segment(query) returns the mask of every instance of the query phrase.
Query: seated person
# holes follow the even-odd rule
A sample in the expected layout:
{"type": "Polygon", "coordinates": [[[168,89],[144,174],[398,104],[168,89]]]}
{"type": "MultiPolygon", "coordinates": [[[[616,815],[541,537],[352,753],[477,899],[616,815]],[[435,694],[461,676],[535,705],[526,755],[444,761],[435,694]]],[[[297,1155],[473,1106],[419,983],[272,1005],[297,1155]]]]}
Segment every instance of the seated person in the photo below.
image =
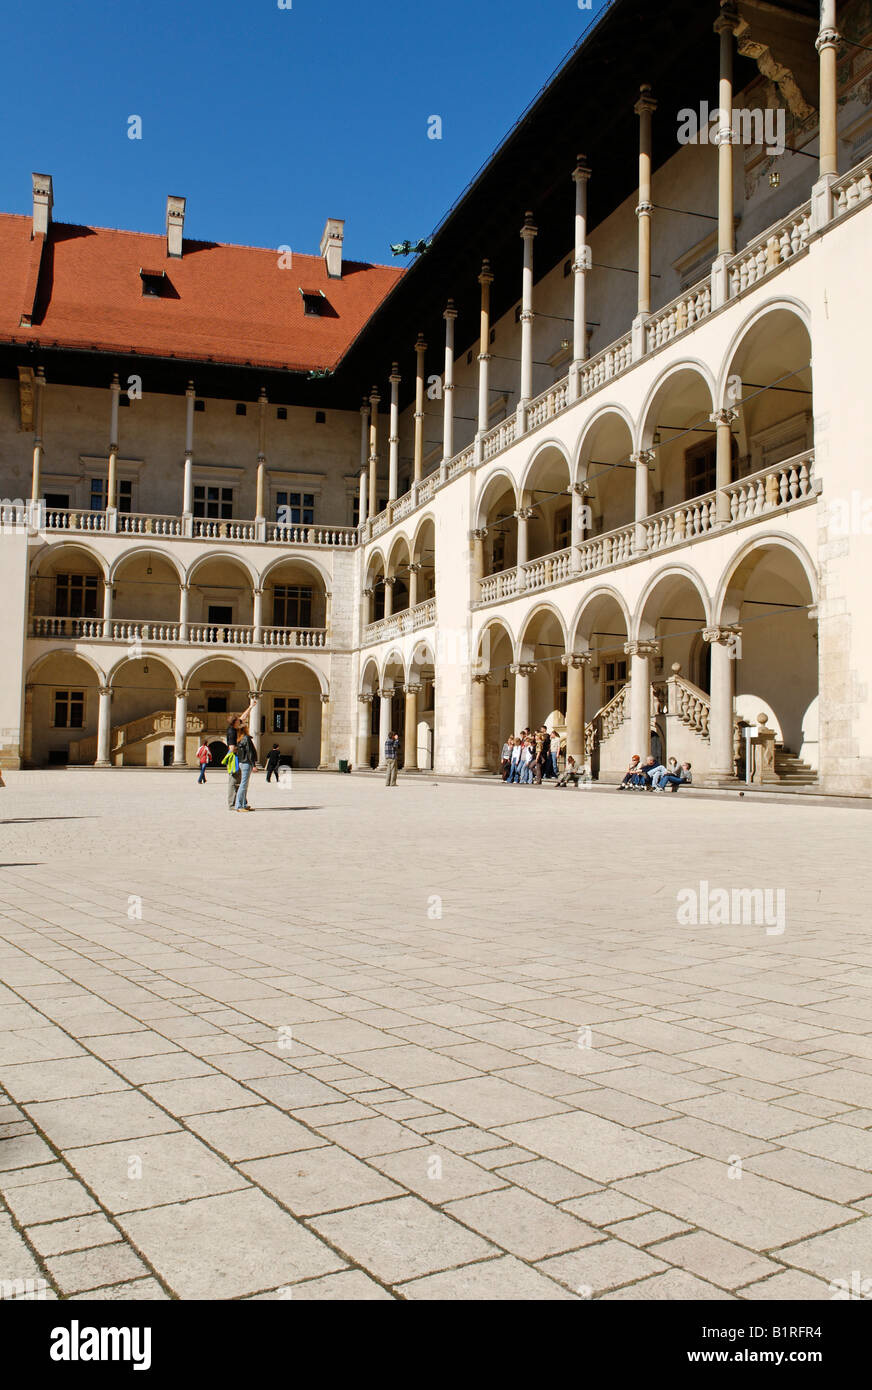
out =
{"type": "Polygon", "coordinates": [[[685,761],[680,767],[676,773],[666,773],[660,780],[659,791],[664,792],[669,791],[675,793],[681,784],[692,784],[691,764],[685,761]]]}
{"type": "Polygon", "coordinates": [[[652,790],[652,779],[653,773],[657,766],[657,761],[653,756],[649,756],[642,765],[640,764],[633,779],[632,785],[637,789],[652,790]]]}
{"type": "Polygon", "coordinates": [[[577,788],[580,782],[585,783],[590,783],[592,779],[589,770],[583,765],[578,763],[574,757],[570,755],[566,759],[565,769],[556,782],[554,787],[563,787],[571,784],[577,788]]]}
{"type": "Polygon", "coordinates": [[[679,765],[677,761],[674,757],[669,757],[666,765],[661,764],[654,768],[651,773],[651,780],[655,789],[659,788],[662,777],[668,774],[678,775],[679,769],[679,765]]]}
{"type": "Polygon", "coordinates": [[[640,755],[634,754],[632,758],[627,771],[622,780],[618,785],[617,789],[622,790],[634,785],[634,778],[638,775],[639,767],[641,760],[640,755]]]}

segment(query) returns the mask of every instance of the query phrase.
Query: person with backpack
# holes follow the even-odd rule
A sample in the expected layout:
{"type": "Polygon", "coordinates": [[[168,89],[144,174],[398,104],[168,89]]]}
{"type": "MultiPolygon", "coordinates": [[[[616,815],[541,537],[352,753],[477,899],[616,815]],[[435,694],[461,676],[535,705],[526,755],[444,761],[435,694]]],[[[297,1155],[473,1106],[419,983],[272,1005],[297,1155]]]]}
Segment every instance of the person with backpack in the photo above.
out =
{"type": "Polygon", "coordinates": [[[235,811],[240,812],[253,810],[247,803],[247,787],[252,772],[257,764],[257,751],[250,736],[248,725],[243,724],[240,728],[236,750],[239,766],[240,780],[236,798],[235,811]]]}
{"type": "Polygon", "coordinates": [[[212,762],[212,756],[208,746],[204,735],[203,741],[197,751],[197,759],[200,769],[198,779],[198,784],[206,784],[206,768],[208,764],[212,762]]]}

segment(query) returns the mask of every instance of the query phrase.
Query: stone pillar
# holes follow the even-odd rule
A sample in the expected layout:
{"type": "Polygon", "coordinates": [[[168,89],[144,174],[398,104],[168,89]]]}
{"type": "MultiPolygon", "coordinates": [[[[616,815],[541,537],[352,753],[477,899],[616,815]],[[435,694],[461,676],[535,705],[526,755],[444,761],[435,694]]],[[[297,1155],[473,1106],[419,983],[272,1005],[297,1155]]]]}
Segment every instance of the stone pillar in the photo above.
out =
{"type": "Polygon", "coordinates": [[[821,0],[820,11],[821,28],[816,43],[820,64],[820,90],[819,175],[821,179],[838,174],[838,102],[837,69],[838,48],[841,38],[836,28],[836,0],[821,0]]]}
{"type": "Polygon", "coordinates": [[[638,752],[643,761],[650,753],[651,741],[651,694],[650,659],[660,654],[660,644],[655,641],[635,641],[624,643],[624,652],[631,658],[630,699],[631,734],[634,753],[638,752]]]}
{"type": "Polygon", "coordinates": [[[478,528],[472,532],[473,542],[472,573],[472,602],[477,602],[480,598],[480,584],[485,575],[485,552],[484,543],[488,533],[487,528],[478,528]]]}
{"type": "Polygon", "coordinates": [[[478,412],[477,431],[479,437],[487,431],[489,424],[489,363],[492,357],[489,352],[490,338],[490,288],[494,279],[489,260],[485,258],[482,263],[482,270],[478,278],[481,289],[480,330],[480,351],[478,357],[479,368],[478,387],[478,412]]]}
{"type": "Polygon", "coordinates": [[[369,497],[368,516],[371,520],[376,514],[378,503],[378,407],[380,399],[376,386],[373,386],[370,396],[369,442],[369,497]]]}
{"type": "Polygon", "coordinates": [[[703,640],[709,643],[711,648],[711,684],[709,724],[710,758],[709,777],[717,779],[733,779],[735,775],[734,736],[734,680],[735,662],[739,649],[740,628],[734,626],[709,628],[703,631],[703,640]]]}
{"type": "Polygon", "coordinates": [[[391,386],[389,451],[389,468],[388,501],[394,501],[398,494],[399,432],[399,415],[398,392],[401,379],[397,363],[393,362],[390,379],[391,386]]]}
{"type": "Polygon", "coordinates": [[[721,526],[728,525],[731,520],[730,495],[727,490],[732,480],[732,425],[738,417],[738,410],[731,408],[716,411],[709,419],[716,427],[716,486],[717,490],[716,513],[716,525],[721,526]]]}
{"type": "Polygon", "coordinates": [[[588,185],[591,175],[591,170],[583,155],[579,155],[572,177],[576,187],[575,228],[575,252],[573,268],[574,281],[573,320],[573,360],[570,384],[572,398],[577,400],[580,394],[581,368],[587,357],[587,336],[586,307],[587,291],[586,278],[591,265],[591,253],[587,241],[587,219],[588,185]]]}
{"type": "Polygon", "coordinates": [[[391,703],[394,691],[390,689],[383,689],[378,692],[380,702],[379,717],[379,725],[378,768],[383,771],[386,767],[384,746],[390,732],[391,710],[391,703]]]}
{"type": "Polygon", "coordinates": [[[584,539],[586,499],[589,491],[587,483],[572,484],[570,488],[571,500],[571,567],[573,572],[577,573],[581,572],[581,554],[580,547],[584,539]]]}
{"type": "Polygon", "coordinates": [[[413,561],[409,566],[409,579],[408,583],[409,591],[409,608],[410,610],[416,606],[418,602],[418,575],[422,568],[422,564],[413,561]]]}
{"type": "Polygon", "coordinates": [[[644,522],[650,511],[650,499],[649,468],[655,457],[654,451],[644,450],[632,455],[631,460],[635,465],[635,528],[633,549],[638,554],[648,549],[646,528],[644,522]]]}
{"type": "Polygon", "coordinates": [[[179,626],[179,638],[180,642],[187,642],[188,636],[190,585],[186,583],[182,583],[180,587],[179,626]]]}
{"type": "Polygon", "coordinates": [[[414,426],[414,465],[413,480],[416,485],[423,479],[424,422],[425,356],[428,345],[420,332],[415,345],[416,361],[416,380],[414,426]]]}
{"type": "Polygon", "coordinates": [[[369,749],[371,717],[370,707],[374,697],[372,694],[365,693],[358,696],[359,705],[358,718],[356,763],[358,767],[368,767],[370,754],[369,749]]]}
{"type": "Polygon", "coordinates": [[[99,687],[97,750],[95,766],[102,767],[111,767],[110,756],[111,708],[112,691],[110,687],[99,687]]]}
{"type": "Polygon", "coordinates": [[[634,324],[634,358],[645,354],[644,324],[651,311],[652,213],[652,116],[658,105],[651,95],[651,86],[643,83],[640,97],[634,108],[640,120],[639,171],[639,199],[636,211],[638,222],[638,293],[637,318],[634,324]]]}
{"type": "Polygon", "coordinates": [[[533,358],[533,242],[537,232],[531,211],[525,214],[525,221],[520,233],[524,243],[522,280],[521,337],[521,361],[520,394],[517,411],[517,433],[526,432],[526,412],[532,398],[533,358]]]}
{"type": "Polygon", "coordinates": [[[43,438],[44,400],[46,381],[43,369],[40,365],[36,370],[34,377],[34,434],[32,464],[32,477],[31,498],[34,503],[39,501],[41,494],[41,468],[44,449],[43,438]]]}
{"type": "Polygon", "coordinates": [[[264,590],[261,586],[256,586],[253,591],[253,642],[257,644],[261,643],[263,639],[263,608],[264,590]]]}
{"type": "Polygon", "coordinates": [[[32,684],[27,684],[25,688],[24,711],[24,721],[22,739],[22,766],[29,767],[32,763],[33,710],[33,700],[34,688],[32,684]]]}
{"type": "Polygon", "coordinates": [[[319,767],[325,769],[330,767],[330,720],[331,702],[329,693],[320,693],[321,715],[320,740],[319,767]]]}
{"type": "Polygon", "coordinates": [[[173,767],[186,767],[187,700],[188,691],[183,688],[175,691],[174,740],[174,750],[173,767]]]}
{"type": "Polygon", "coordinates": [[[103,605],[104,636],[108,637],[111,635],[110,630],[110,626],[113,614],[114,586],[110,580],[104,578],[103,605]]]}
{"type": "Polygon", "coordinates": [[[186,429],[184,463],[182,512],[186,532],[190,533],[192,526],[193,504],[193,438],[195,403],[195,391],[193,382],[189,381],[186,390],[186,429]]]}
{"type": "Polygon", "coordinates": [[[119,447],[119,408],[120,386],[118,374],[114,373],[110,388],[111,404],[110,433],[106,501],[106,511],[114,513],[117,505],[117,462],[119,447]]]}
{"type": "Polygon", "coordinates": [[[454,453],[454,411],[453,404],[454,382],[454,324],[458,314],[453,299],[449,299],[443,315],[445,322],[445,357],[443,391],[443,454],[441,470],[443,476],[446,476],[447,465],[454,453]]]}
{"type": "Polygon", "coordinates": [[[420,684],[411,683],[406,685],[405,692],[404,760],[404,771],[417,771],[417,699],[421,688],[420,684]]]}
{"type": "Polygon", "coordinates": [[[396,583],[396,576],[391,576],[385,575],[384,580],[384,618],[390,618],[393,614],[393,590],[396,583]]]}
{"type": "Polygon", "coordinates": [[[720,39],[720,65],[719,98],[720,122],[716,137],[718,145],[718,220],[719,224],[718,255],[730,257],[735,254],[734,215],[733,209],[734,191],[733,149],[735,134],[732,127],[734,48],[734,35],[738,22],[738,15],[733,0],[721,0],[721,14],[713,26],[720,39]]]}
{"type": "Polygon", "coordinates": [[[364,527],[368,519],[368,478],[369,456],[369,413],[370,409],[368,399],[364,398],[360,407],[361,423],[360,452],[360,471],[359,494],[358,523],[360,529],[364,527]]]}
{"type": "Polygon", "coordinates": [[[518,734],[524,728],[529,727],[530,717],[530,690],[529,683],[530,679],[537,669],[536,664],[526,663],[514,664],[510,667],[511,674],[515,674],[514,733],[518,734]]]}
{"type": "Polygon", "coordinates": [[[486,754],[486,698],[487,686],[490,681],[489,673],[472,675],[471,746],[471,772],[475,775],[485,775],[491,770],[488,766],[486,754]]]}
{"type": "Polygon", "coordinates": [[[584,692],[585,668],[591,664],[591,653],[567,654],[561,658],[561,663],[567,670],[566,746],[567,755],[572,754],[580,764],[585,762],[585,713],[584,692]]]}
{"type": "Polygon", "coordinates": [[[266,512],[266,457],[265,452],[267,396],[265,388],[262,387],[259,395],[258,406],[258,448],[257,459],[255,520],[261,528],[265,522],[266,512]]]}

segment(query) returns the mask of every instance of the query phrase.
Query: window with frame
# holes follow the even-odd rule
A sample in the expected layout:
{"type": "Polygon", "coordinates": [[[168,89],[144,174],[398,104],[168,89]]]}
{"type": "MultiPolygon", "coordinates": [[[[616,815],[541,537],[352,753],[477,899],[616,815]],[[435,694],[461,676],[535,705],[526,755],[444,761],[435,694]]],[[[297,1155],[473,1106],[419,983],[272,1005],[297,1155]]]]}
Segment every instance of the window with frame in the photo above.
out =
{"type": "Polygon", "coordinates": [[[313,588],[303,586],[286,586],[276,585],[274,589],[273,604],[273,625],[277,627],[297,628],[302,627],[311,627],[313,588]]]}
{"type": "Polygon", "coordinates": [[[603,660],[601,665],[602,679],[602,704],[607,705],[627,683],[628,659],[615,656],[603,660]]]}
{"type": "Polygon", "coordinates": [[[64,617],[97,617],[98,577],[93,575],[73,574],[58,574],[56,578],[55,597],[55,616],[64,617]]]}
{"type": "Polygon", "coordinates": [[[296,734],[300,732],[300,699],[295,697],[274,696],[273,703],[272,732],[296,734]]]}
{"type": "Polygon", "coordinates": [[[277,491],[276,496],[276,519],[280,524],[293,525],[314,525],[314,515],[315,499],[314,494],[310,493],[294,491],[277,491]]]}
{"type": "MultiPolygon", "coordinates": [[[[105,510],[107,505],[108,489],[108,479],[92,478],[90,482],[90,510],[105,510]]],[[[116,484],[116,507],[119,512],[131,513],[132,509],[132,480],[118,480],[116,484]]]]}
{"type": "Polygon", "coordinates": [[[225,519],[233,518],[233,488],[216,485],[195,484],[193,490],[193,516],[200,518],[225,519]]]}
{"type": "Polygon", "coordinates": [[[54,691],[53,702],[53,727],[65,729],[80,729],[84,727],[85,693],[83,689],[59,689],[54,691]]]}
{"type": "Polygon", "coordinates": [[[557,671],[555,675],[555,698],[554,709],[565,715],[568,709],[568,673],[566,669],[561,667],[557,671]]]}
{"type": "Polygon", "coordinates": [[[567,507],[558,512],[555,516],[554,545],[555,552],[567,549],[571,543],[571,508],[567,507]]]}
{"type": "Polygon", "coordinates": [[[716,438],[711,436],[699,444],[693,445],[685,451],[685,497],[689,499],[716,490],[716,438]]]}

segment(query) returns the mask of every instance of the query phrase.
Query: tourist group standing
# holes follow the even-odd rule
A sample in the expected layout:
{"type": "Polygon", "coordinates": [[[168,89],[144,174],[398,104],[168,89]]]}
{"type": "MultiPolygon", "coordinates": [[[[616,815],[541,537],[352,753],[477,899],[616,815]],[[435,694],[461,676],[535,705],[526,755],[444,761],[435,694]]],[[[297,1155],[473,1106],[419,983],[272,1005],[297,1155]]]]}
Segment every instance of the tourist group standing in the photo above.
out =
{"type": "Polygon", "coordinates": [[[543,726],[536,730],[524,729],[517,735],[511,735],[504,744],[501,753],[501,778],[508,785],[540,785],[545,781],[553,781],[557,788],[571,784],[577,786],[580,781],[590,781],[590,774],[572,755],[568,755],[556,729],[549,730],[543,726]]]}

